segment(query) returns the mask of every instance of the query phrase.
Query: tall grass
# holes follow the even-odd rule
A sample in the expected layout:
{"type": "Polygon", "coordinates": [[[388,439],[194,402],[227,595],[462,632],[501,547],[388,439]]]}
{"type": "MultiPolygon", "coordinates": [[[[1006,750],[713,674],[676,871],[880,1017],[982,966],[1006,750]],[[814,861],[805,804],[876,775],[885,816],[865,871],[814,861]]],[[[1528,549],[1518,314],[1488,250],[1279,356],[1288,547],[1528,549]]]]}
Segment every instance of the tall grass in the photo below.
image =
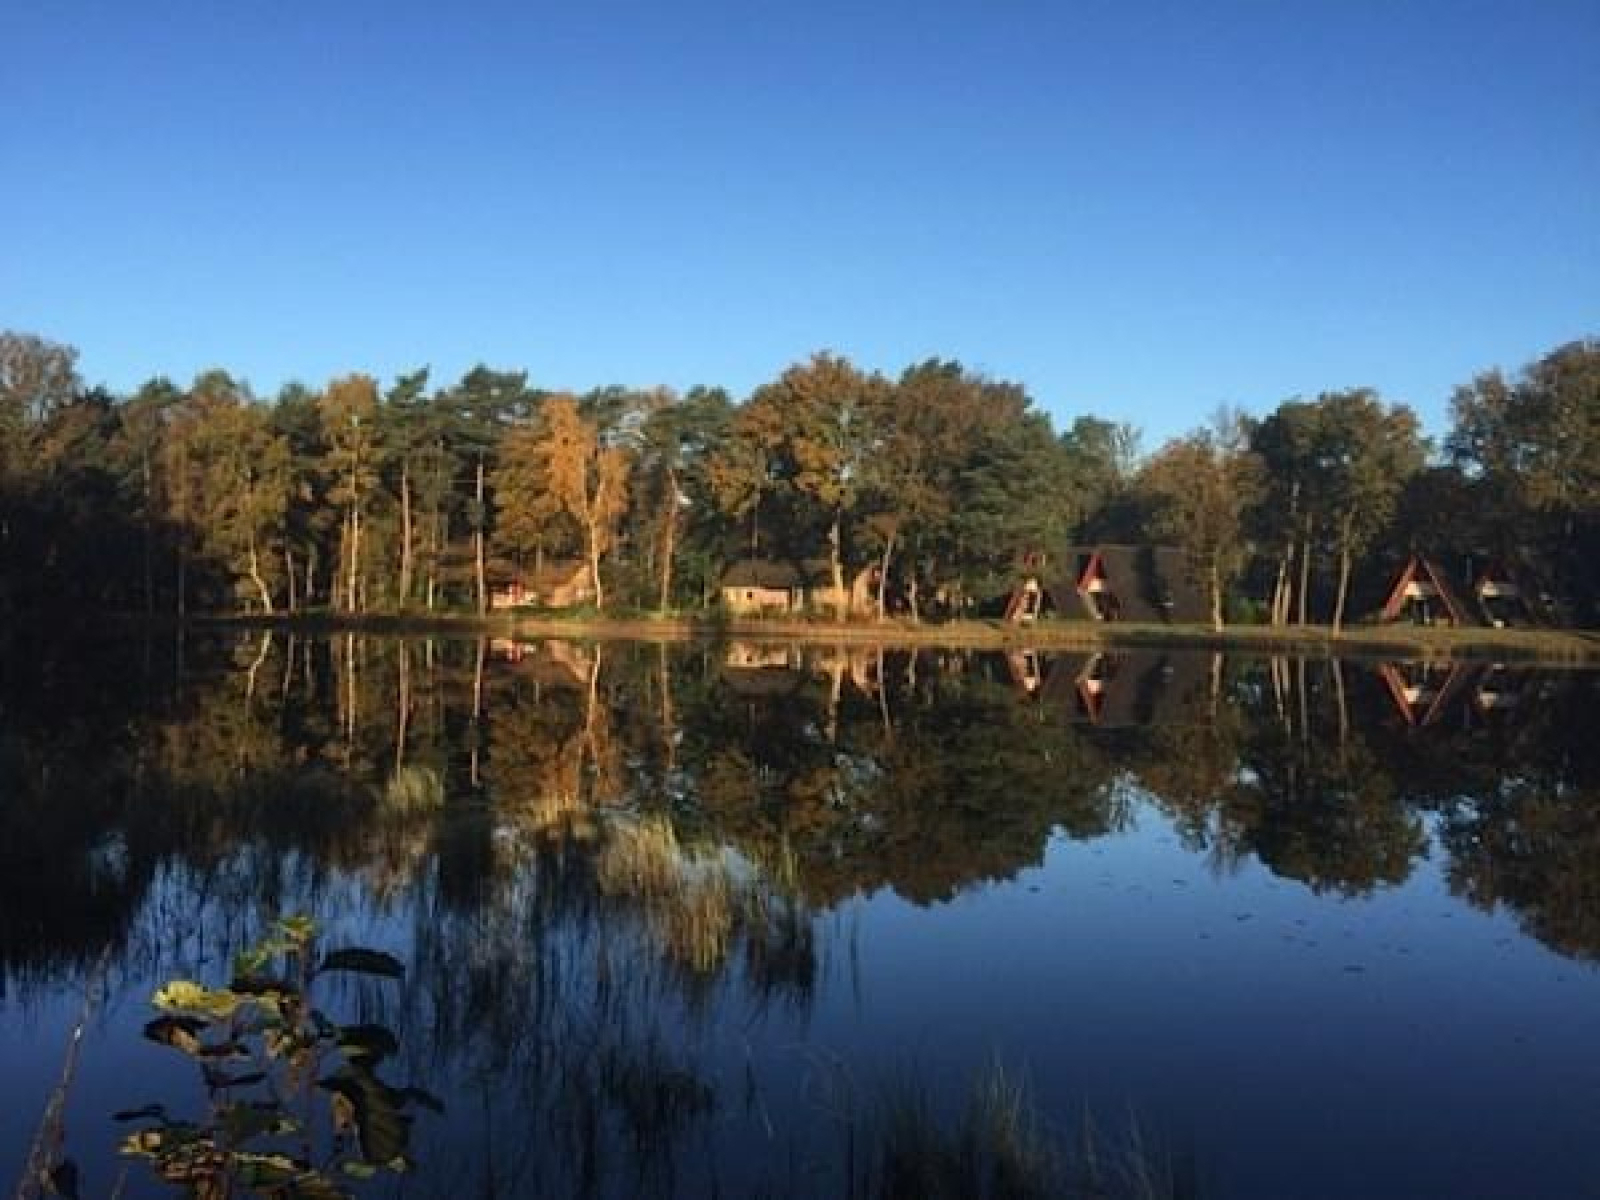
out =
{"type": "Polygon", "coordinates": [[[973,1081],[965,1106],[954,1120],[941,1120],[927,1088],[912,1076],[894,1083],[877,1108],[845,1107],[849,1194],[875,1200],[1181,1200],[1199,1193],[1171,1157],[1149,1144],[1135,1120],[1113,1135],[1086,1118],[1074,1142],[1051,1125],[1038,1109],[1024,1080],[994,1063],[973,1081]]]}

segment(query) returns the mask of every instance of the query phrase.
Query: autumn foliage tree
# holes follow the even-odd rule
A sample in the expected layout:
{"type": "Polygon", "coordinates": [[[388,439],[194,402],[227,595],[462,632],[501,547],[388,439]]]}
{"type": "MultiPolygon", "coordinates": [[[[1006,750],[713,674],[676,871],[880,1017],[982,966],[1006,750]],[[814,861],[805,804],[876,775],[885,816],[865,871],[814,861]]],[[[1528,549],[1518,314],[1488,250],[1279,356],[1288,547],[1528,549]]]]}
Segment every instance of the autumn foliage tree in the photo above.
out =
{"type": "Polygon", "coordinates": [[[378,389],[376,381],[368,375],[355,374],[331,381],[321,398],[321,411],[328,447],[331,486],[328,499],[343,511],[339,558],[343,608],[350,612],[360,611],[364,576],[363,541],[368,509],[378,481],[378,389]]]}
{"type": "Polygon", "coordinates": [[[597,605],[605,605],[600,565],[619,537],[618,521],[627,508],[629,467],[628,456],[621,447],[604,444],[594,425],[581,416],[574,398],[563,395],[550,398],[543,407],[541,429],[528,448],[553,505],[577,523],[597,605]]]}

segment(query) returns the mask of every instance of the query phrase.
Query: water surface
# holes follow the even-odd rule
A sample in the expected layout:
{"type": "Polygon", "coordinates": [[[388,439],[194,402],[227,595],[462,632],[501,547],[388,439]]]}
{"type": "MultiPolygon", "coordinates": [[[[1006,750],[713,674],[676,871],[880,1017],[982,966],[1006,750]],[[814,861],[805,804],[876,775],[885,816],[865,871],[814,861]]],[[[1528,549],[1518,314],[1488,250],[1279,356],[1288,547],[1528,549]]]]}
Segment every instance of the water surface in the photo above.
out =
{"type": "Polygon", "coordinates": [[[1132,652],[1111,655],[847,650],[742,644],[680,646],[289,637],[277,634],[8,649],[0,668],[0,1169],[17,1178],[66,1069],[60,1120],[46,1121],[45,1157],[73,1159],[89,1194],[162,1195],[147,1169],[119,1158],[116,1112],[153,1102],[200,1113],[206,1101],[189,1061],[141,1036],[153,989],[174,976],[225,984],[231,957],[281,913],[314,914],[326,944],[378,947],[406,964],[401,982],[330,976],[324,1003],[341,1018],[384,1023],[402,1044],[391,1069],[445,1102],[415,1115],[407,1176],[354,1186],[401,1195],[838,1195],[872,1183],[886,1115],[915,1110],[931,1128],[954,1129],[976,1088],[999,1074],[1025,1088],[1031,1120],[1071,1158],[1087,1122],[1104,1154],[1137,1156],[1180,1186],[1210,1196],[1571,1196],[1600,1186],[1600,764],[1593,674],[1132,652]]]}

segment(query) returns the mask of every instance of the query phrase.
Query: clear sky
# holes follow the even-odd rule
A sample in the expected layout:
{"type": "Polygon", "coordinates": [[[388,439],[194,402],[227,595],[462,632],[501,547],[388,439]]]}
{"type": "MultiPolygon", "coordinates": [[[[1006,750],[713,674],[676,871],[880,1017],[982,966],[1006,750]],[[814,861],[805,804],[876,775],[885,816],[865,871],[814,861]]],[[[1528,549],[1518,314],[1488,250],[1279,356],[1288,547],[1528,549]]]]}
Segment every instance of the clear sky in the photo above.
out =
{"type": "Polygon", "coordinates": [[[1146,4],[1055,0],[685,0],[492,3],[9,0],[0,7],[0,324],[77,345],[86,377],[126,390],[156,372],[184,381],[205,365],[227,366],[263,392],[360,368],[386,377],[426,362],[445,381],[477,362],[528,369],[538,386],[717,382],[741,394],[816,349],[830,348],[888,372],[935,354],[1023,384],[1062,423],[1085,411],[1142,426],[1147,443],[1201,423],[1223,402],[1262,412],[1291,394],[1371,384],[1442,430],[1450,388],[1488,365],[1518,366],[1562,341],[1600,333],[1600,2],[1394,0],[1146,4]]]}

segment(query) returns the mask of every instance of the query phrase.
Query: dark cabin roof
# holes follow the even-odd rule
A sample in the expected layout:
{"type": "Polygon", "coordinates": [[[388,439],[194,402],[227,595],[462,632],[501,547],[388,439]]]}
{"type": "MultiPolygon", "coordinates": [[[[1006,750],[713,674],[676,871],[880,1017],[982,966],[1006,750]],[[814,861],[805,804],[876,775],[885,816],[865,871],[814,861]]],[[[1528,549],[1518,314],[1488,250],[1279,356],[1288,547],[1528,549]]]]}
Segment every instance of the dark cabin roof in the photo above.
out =
{"type": "MultiPolygon", "coordinates": [[[[519,584],[531,591],[541,592],[571,583],[576,575],[587,575],[587,564],[575,559],[546,559],[538,571],[505,559],[493,559],[486,564],[486,574],[491,586],[501,587],[511,584],[519,584]]],[[[468,565],[465,577],[470,577],[473,569],[468,565]]]]}
{"type": "Polygon", "coordinates": [[[1190,573],[1185,553],[1177,547],[1142,545],[1090,545],[1067,547],[1063,575],[1050,586],[1058,613],[1086,612],[1085,589],[1093,572],[1103,574],[1109,593],[1116,598],[1119,620],[1149,623],[1203,623],[1209,619],[1207,600],[1190,573]]]}
{"type": "Polygon", "coordinates": [[[722,575],[721,586],[727,588],[753,588],[779,590],[787,590],[804,586],[809,582],[810,575],[794,564],[789,562],[748,558],[731,563],[722,575]]]}
{"type": "Polygon", "coordinates": [[[527,574],[527,586],[534,590],[542,591],[572,583],[577,576],[587,576],[588,568],[586,564],[578,560],[546,560],[540,569],[527,574]]]}

